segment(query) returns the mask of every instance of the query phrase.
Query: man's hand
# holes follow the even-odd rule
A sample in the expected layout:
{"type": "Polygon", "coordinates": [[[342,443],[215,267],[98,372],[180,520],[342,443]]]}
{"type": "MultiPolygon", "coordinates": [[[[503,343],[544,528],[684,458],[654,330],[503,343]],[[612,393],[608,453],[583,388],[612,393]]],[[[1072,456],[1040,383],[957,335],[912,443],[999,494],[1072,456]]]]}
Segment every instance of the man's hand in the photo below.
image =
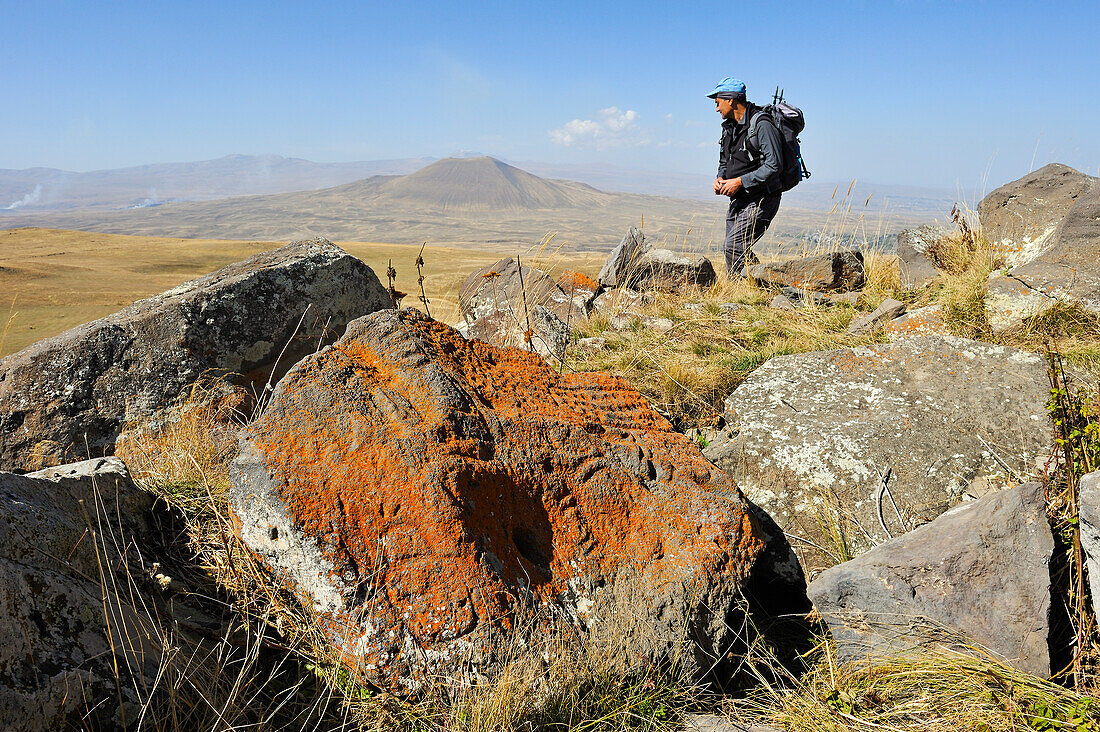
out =
{"type": "Polygon", "coordinates": [[[713,190],[716,195],[720,195],[722,187],[726,180],[720,178],[716,178],[713,185],[713,190]]]}
{"type": "Polygon", "coordinates": [[[721,183],[720,189],[718,187],[717,193],[728,196],[733,196],[743,187],[740,177],[723,181],[716,181],[716,184],[721,183]]]}

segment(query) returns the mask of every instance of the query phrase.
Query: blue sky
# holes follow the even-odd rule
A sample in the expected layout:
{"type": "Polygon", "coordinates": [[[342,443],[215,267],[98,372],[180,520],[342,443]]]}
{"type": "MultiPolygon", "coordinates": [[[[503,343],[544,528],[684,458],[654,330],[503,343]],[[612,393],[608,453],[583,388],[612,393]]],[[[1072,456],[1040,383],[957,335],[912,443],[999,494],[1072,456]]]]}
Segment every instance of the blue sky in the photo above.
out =
{"type": "Polygon", "coordinates": [[[705,94],[721,76],[736,75],[748,84],[751,99],[763,100],[779,84],[805,111],[809,125],[802,139],[808,165],[821,179],[870,181],[985,191],[1052,160],[1100,173],[1100,83],[1095,78],[1100,2],[693,2],[682,8],[667,2],[279,2],[69,2],[0,0],[0,168],[53,167],[78,170],[267,153],[334,161],[447,155],[469,149],[517,161],[611,164],[650,170],[712,172],[720,121],[705,94]]]}

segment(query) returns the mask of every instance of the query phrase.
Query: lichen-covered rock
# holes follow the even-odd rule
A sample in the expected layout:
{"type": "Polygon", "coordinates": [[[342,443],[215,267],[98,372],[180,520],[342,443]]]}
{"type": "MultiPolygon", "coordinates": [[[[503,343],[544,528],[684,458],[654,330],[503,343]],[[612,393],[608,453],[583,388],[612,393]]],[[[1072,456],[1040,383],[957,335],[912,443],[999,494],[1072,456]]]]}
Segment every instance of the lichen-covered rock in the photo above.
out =
{"type": "MultiPolygon", "coordinates": [[[[1009,267],[1032,261],[1056,245],[1062,234],[1066,219],[1071,211],[1092,197],[1094,204],[1098,179],[1061,164],[1052,163],[1000,187],[989,194],[979,204],[978,209],[983,233],[995,251],[1004,256],[1009,267]]],[[[1079,238],[1080,228],[1091,229],[1095,238],[1100,224],[1087,222],[1087,213],[1083,210],[1073,217],[1068,234],[1073,238],[1079,238]]]]}
{"type": "Polygon", "coordinates": [[[766,285],[777,287],[788,286],[796,288],[821,292],[858,290],[863,287],[865,276],[863,257],[862,253],[857,251],[840,251],[826,254],[790,259],[779,262],[755,265],[749,269],[752,278],[766,285]]]}
{"type": "MultiPolygon", "coordinates": [[[[558,374],[535,355],[471,340],[413,310],[380,312],[354,322],[340,341],[299,363],[278,385],[272,404],[242,440],[230,496],[243,539],[325,618],[329,638],[352,668],[373,682],[389,688],[414,688],[430,675],[493,674],[501,645],[536,644],[545,627],[530,621],[542,610],[574,624],[582,633],[623,634],[623,641],[643,655],[659,653],[680,637],[694,641],[686,664],[698,672],[719,661],[737,631],[730,623],[737,599],[767,542],[736,487],[620,378],[598,373],[558,374]]],[[[788,591],[777,578],[776,596],[788,591]]]]}
{"type": "Polygon", "coordinates": [[[157,684],[163,650],[148,613],[156,613],[152,600],[142,589],[152,581],[146,577],[135,548],[155,532],[151,518],[152,496],[134,487],[124,465],[116,458],[102,458],[25,475],[0,473],[0,728],[26,731],[68,729],[123,729],[125,720],[132,725],[157,684]]]}
{"type": "MultiPolygon", "coordinates": [[[[762,506],[787,531],[823,546],[832,546],[828,526],[836,525],[838,512],[855,550],[900,534],[930,520],[961,500],[974,479],[985,477],[991,486],[1004,487],[1031,473],[1036,457],[1048,454],[1052,439],[1046,408],[1049,386],[1043,359],[1036,354],[949,336],[923,336],[903,339],[893,343],[777,357],[757,369],[725,400],[727,427],[703,452],[733,477],[749,499],[762,506]],[[889,469],[885,492],[881,486],[889,469]]],[[[807,543],[797,547],[812,556],[807,543]]]]}
{"type": "Polygon", "coordinates": [[[869,334],[882,327],[892,320],[902,315],[905,311],[905,304],[891,298],[887,298],[873,312],[857,316],[852,320],[847,330],[853,334],[869,334]]]}
{"type": "Polygon", "coordinates": [[[888,322],[884,326],[884,332],[887,338],[891,341],[909,337],[928,335],[950,335],[945,319],[942,306],[937,303],[907,312],[888,322]]]}
{"type": "Polygon", "coordinates": [[[558,286],[571,297],[574,304],[586,312],[590,310],[599,288],[599,283],[586,274],[572,270],[565,270],[557,280],[558,286]]]}
{"type": "Polygon", "coordinates": [[[0,469],[28,469],[110,451],[123,426],[149,420],[183,394],[202,376],[226,376],[262,388],[273,371],[277,378],[304,355],[339,336],[348,321],[388,305],[388,298],[372,269],[324,239],[299,242],[255,256],[136,303],[116,313],[35,344],[0,361],[0,469]]]}
{"type": "Polygon", "coordinates": [[[706,257],[699,254],[678,253],[670,250],[653,248],[646,251],[636,259],[634,266],[620,280],[625,286],[638,290],[654,289],[668,291],[673,291],[688,286],[709,286],[715,282],[716,276],[712,263],[706,257]]]}
{"type": "Polygon", "coordinates": [[[899,266],[900,280],[903,287],[910,288],[920,287],[933,281],[940,275],[932,256],[935,245],[949,235],[945,228],[935,225],[924,225],[919,227],[902,231],[897,237],[897,250],[899,266]]]}
{"type": "Polygon", "coordinates": [[[827,622],[837,644],[838,663],[903,655],[940,642],[978,644],[1027,672],[1046,678],[1055,670],[1050,662],[1050,566],[1054,545],[1041,483],[1028,483],[954,508],[930,523],[821,573],[810,585],[809,593],[816,609],[827,622]]]}
{"type": "Polygon", "coordinates": [[[986,305],[987,315],[994,332],[1002,332],[1045,310],[1059,300],[1076,301],[1092,312],[1100,312],[1100,179],[1085,175],[1064,165],[1052,164],[992,192],[979,205],[983,231],[995,250],[1004,256],[1008,269],[990,277],[986,305]]]}
{"type": "Polygon", "coordinates": [[[646,242],[643,232],[638,227],[632,227],[616,247],[612,250],[600,271],[597,278],[599,285],[604,288],[616,288],[627,287],[630,276],[638,261],[652,246],[646,242]]]}

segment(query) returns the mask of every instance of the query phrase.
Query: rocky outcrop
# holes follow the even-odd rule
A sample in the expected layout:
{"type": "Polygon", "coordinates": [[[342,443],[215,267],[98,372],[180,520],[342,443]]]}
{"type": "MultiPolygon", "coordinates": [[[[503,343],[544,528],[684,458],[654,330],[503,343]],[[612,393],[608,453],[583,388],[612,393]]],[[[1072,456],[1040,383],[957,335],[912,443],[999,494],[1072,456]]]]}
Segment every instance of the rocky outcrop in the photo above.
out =
{"type": "Polygon", "coordinates": [[[1090,590],[1094,608],[1100,605],[1100,471],[1094,471],[1082,477],[1079,482],[1079,494],[1078,503],[1080,536],[1082,548],[1086,558],[1090,590]]]}
{"type": "Polygon", "coordinates": [[[942,305],[936,304],[912,310],[888,322],[884,326],[885,335],[891,341],[914,336],[933,335],[950,335],[949,330],[945,320],[942,305]]]}
{"type": "Polygon", "coordinates": [[[936,225],[924,225],[919,227],[902,231],[897,237],[897,250],[901,285],[906,288],[917,288],[930,283],[938,277],[939,273],[932,256],[936,245],[950,234],[943,228],[936,225]]]}
{"type": "MultiPolygon", "coordinates": [[[[980,483],[983,491],[1012,484],[1032,472],[1035,459],[1048,453],[1052,439],[1045,406],[1049,388],[1043,359],[1035,354],[949,336],[928,336],[903,339],[893,343],[773,358],[752,373],[725,401],[727,426],[703,452],[736,480],[746,496],[769,512],[785,530],[819,545],[830,546],[829,527],[840,523],[857,551],[931,520],[965,498],[974,483],[980,483]]],[[[812,555],[809,543],[797,547],[812,555]]]]}
{"type": "Polygon", "coordinates": [[[109,454],[124,425],[145,422],[170,405],[202,376],[223,376],[262,389],[272,374],[278,378],[305,354],[338,337],[349,320],[389,305],[387,294],[370,268],[326,240],[316,239],[265,252],[132,305],[119,312],[42,341],[0,361],[0,469],[27,469],[90,455],[109,454]]]}
{"type": "Polygon", "coordinates": [[[852,334],[869,334],[883,327],[888,323],[904,314],[906,305],[891,298],[887,298],[873,312],[857,316],[852,320],[847,330],[852,334]]]}
{"type": "Polygon", "coordinates": [[[712,264],[707,258],[699,254],[678,253],[665,249],[649,249],[637,259],[636,264],[626,278],[626,286],[638,290],[653,289],[667,291],[673,291],[689,286],[708,287],[716,281],[716,274],[712,264]]]}
{"type": "Polygon", "coordinates": [[[978,210],[983,234],[997,253],[1003,254],[1009,267],[1033,261],[1068,237],[1066,244],[1072,245],[1073,241],[1100,236],[1100,225],[1087,221],[1087,210],[1095,205],[1097,179],[1060,164],[1049,164],[993,191],[979,203],[978,210]],[[1069,216],[1069,231],[1064,229],[1069,216]]]}
{"type": "Polygon", "coordinates": [[[849,561],[822,572],[809,586],[810,599],[828,624],[837,645],[838,662],[881,658],[918,652],[921,648],[939,643],[976,643],[1027,672],[1046,678],[1052,671],[1049,651],[1051,587],[1049,568],[1055,544],[1046,515],[1043,487],[1037,483],[1028,483],[954,508],[934,521],[849,561]]]}
{"type": "Polygon", "coordinates": [[[779,262],[755,265],[749,269],[752,278],[768,286],[780,287],[785,286],[820,292],[857,290],[863,286],[865,276],[863,257],[862,253],[857,251],[840,251],[827,254],[790,259],[779,262]]]}
{"type": "Polygon", "coordinates": [[[588,318],[584,302],[576,302],[576,293],[568,293],[550,276],[538,269],[519,264],[515,258],[508,257],[475,271],[468,276],[459,293],[459,306],[465,321],[464,335],[501,347],[510,347],[535,352],[551,360],[561,358],[569,342],[573,325],[588,318]]]}
{"type": "Polygon", "coordinates": [[[715,282],[716,274],[712,264],[706,257],[698,254],[678,252],[653,247],[645,238],[641,230],[634,227],[611,252],[600,271],[598,281],[601,289],[630,288],[637,290],[653,289],[671,291],[687,286],[709,286],[715,282]]]}
{"type": "Polygon", "coordinates": [[[1007,274],[996,273],[990,280],[986,306],[990,323],[995,332],[1001,332],[1044,310],[1058,300],[1074,300],[1093,312],[1100,312],[1100,179],[1085,175],[1064,165],[1052,164],[992,192],[979,205],[982,229],[995,251],[1003,255],[1008,266],[1007,274]]]}
{"type": "MultiPolygon", "coordinates": [[[[715,663],[734,640],[736,599],[768,545],[765,533],[730,479],[712,465],[621,379],[601,373],[558,374],[534,355],[471,341],[413,310],[380,312],[352,323],[341,341],[302,361],[281,381],[269,408],[243,439],[229,498],[244,540],[324,618],[330,639],[355,671],[388,688],[414,688],[428,676],[491,675],[497,666],[500,639],[536,647],[551,616],[597,636],[617,633],[640,655],[661,654],[672,638],[693,639],[686,666],[700,672],[715,663]]],[[[776,580],[771,591],[779,597],[791,591],[776,580]]]]}
{"type": "Polygon", "coordinates": [[[629,287],[629,278],[637,262],[651,247],[646,241],[641,229],[633,226],[616,247],[612,250],[600,271],[597,278],[599,284],[602,288],[609,289],[629,287]]]}
{"type": "Polygon", "coordinates": [[[31,731],[66,729],[121,729],[133,723],[158,684],[163,650],[150,615],[156,613],[151,595],[156,591],[136,549],[157,531],[150,515],[154,497],[135,488],[122,462],[116,458],[102,458],[25,475],[0,473],[0,728],[31,731]]]}
{"type": "Polygon", "coordinates": [[[637,312],[643,303],[643,299],[640,294],[628,288],[619,288],[606,291],[597,296],[593,302],[592,313],[611,317],[629,312],[637,312]]]}

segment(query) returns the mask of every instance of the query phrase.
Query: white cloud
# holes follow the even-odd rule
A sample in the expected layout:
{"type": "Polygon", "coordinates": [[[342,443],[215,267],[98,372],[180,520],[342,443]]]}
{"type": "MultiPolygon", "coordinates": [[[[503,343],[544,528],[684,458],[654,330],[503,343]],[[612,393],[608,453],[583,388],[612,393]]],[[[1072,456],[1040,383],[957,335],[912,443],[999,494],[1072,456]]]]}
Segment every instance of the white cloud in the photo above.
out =
{"type": "Polygon", "coordinates": [[[598,119],[594,120],[574,119],[555,129],[549,131],[549,136],[554,143],[574,147],[593,147],[597,149],[605,149],[615,147],[637,147],[649,144],[649,134],[637,124],[638,114],[633,110],[623,111],[613,106],[599,110],[598,119]]]}

